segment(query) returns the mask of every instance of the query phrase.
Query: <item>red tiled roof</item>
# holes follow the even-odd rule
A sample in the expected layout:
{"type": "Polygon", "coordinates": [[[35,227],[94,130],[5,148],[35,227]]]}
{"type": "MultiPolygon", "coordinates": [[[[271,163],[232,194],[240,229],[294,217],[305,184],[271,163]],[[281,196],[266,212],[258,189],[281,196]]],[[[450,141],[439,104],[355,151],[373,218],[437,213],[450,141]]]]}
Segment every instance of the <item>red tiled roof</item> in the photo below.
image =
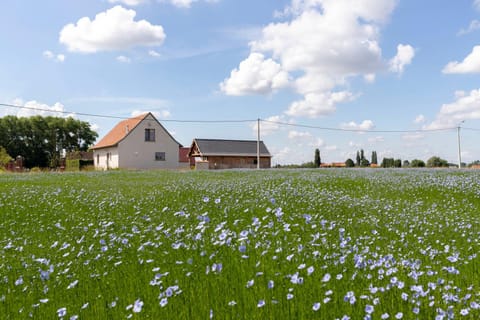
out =
{"type": "Polygon", "coordinates": [[[94,146],[93,145],[92,149],[97,149],[109,147],[117,145],[120,141],[124,139],[142,120],[144,120],[149,113],[145,113],[135,117],[121,121],[105,136],[94,146]]]}

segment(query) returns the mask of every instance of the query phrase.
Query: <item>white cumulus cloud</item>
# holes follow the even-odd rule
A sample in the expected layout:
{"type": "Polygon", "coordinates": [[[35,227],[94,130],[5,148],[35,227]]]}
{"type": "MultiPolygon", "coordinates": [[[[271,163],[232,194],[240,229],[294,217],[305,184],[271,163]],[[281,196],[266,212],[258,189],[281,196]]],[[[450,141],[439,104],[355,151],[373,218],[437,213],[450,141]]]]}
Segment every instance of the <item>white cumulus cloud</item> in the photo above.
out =
{"type": "Polygon", "coordinates": [[[58,62],[64,62],[66,58],[67,57],[63,54],[55,54],[51,51],[49,50],[45,50],[43,53],[44,58],[46,58],[46,59],[58,62]]]}
{"type": "Polygon", "coordinates": [[[456,34],[459,36],[464,35],[475,31],[479,29],[480,29],[480,21],[478,20],[472,20],[470,23],[468,28],[466,29],[462,29],[456,34]]]}
{"type": "Polygon", "coordinates": [[[397,53],[395,57],[390,60],[390,71],[395,72],[401,74],[404,72],[405,66],[410,65],[415,55],[415,50],[412,46],[408,45],[399,44],[397,47],[397,53]]]}
{"type": "Polygon", "coordinates": [[[126,56],[121,55],[116,58],[116,59],[118,62],[125,63],[130,63],[131,61],[131,59],[130,58],[126,56]]]}
{"type": "Polygon", "coordinates": [[[161,54],[154,50],[149,50],[148,53],[150,56],[155,57],[160,57],[161,55],[161,54]]]}
{"type": "Polygon", "coordinates": [[[123,50],[138,46],[158,46],[162,44],[166,36],[162,26],[158,25],[153,25],[149,22],[145,20],[135,21],[136,12],[130,9],[126,9],[121,6],[116,6],[106,11],[98,14],[92,21],[87,17],[80,18],[76,24],[69,24],[63,27],[60,33],[60,42],[68,47],[68,51],[87,53],[94,53],[100,51],[108,51],[123,50]]]}
{"type": "MultiPolygon", "coordinates": [[[[380,30],[395,8],[397,0],[294,0],[279,14],[285,21],[271,23],[263,28],[261,36],[250,44],[251,55],[220,85],[222,89],[241,69],[245,80],[251,72],[253,79],[257,79],[258,68],[242,68],[243,63],[251,63],[252,54],[263,54],[262,60],[267,62],[270,57],[276,63],[276,69],[288,73],[293,89],[304,98],[292,103],[286,113],[291,116],[300,117],[317,117],[335,112],[336,103],[353,100],[357,95],[345,90],[351,77],[362,77],[368,82],[374,82],[376,73],[387,70],[391,65],[382,55],[380,44],[380,30]]],[[[278,74],[274,72],[267,75],[271,79],[262,78],[262,90],[255,90],[252,86],[257,84],[254,80],[249,87],[245,82],[231,82],[230,92],[246,94],[257,93],[268,94],[279,88],[269,85],[278,74]]],[[[408,45],[402,45],[399,52],[393,62],[395,66],[392,71],[401,72],[411,61],[413,48],[408,45]]]]}
{"type": "Polygon", "coordinates": [[[235,95],[237,96],[251,94],[262,94],[269,93],[274,90],[284,87],[288,85],[288,73],[284,71],[280,65],[271,59],[265,59],[264,55],[260,53],[251,53],[247,59],[241,62],[239,68],[232,71],[230,77],[224,80],[220,85],[222,91],[229,95],[235,95]]]}
{"type": "MultiPolygon", "coordinates": [[[[191,7],[193,3],[201,1],[199,0],[160,0],[160,2],[169,3],[174,6],[180,8],[185,8],[187,9],[191,7]]],[[[221,1],[219,0],[204,0],[204,2],[209,3],[215,3],[221,1]]]]}
{"type": "Polygon", "coordinates": [[[122,3],[129,6],[137,6],[139,5],[147,2],[147,0],[108,0],[109,3],[122,3]]]}
{"type": "Polygon", "coordinates": [[[289,139],[295,140],[299,139],[301,140],[305,139],[309,139],[313,136],[308,132],[303,132],[292,130],[293,131],[289,131],[288,136],[289,139]]]}
{"type": "MultiPolygon", "coordinates": [[[[289,123],[285,116],[281,115],[275,115],[267,118],[260,122],[260,132],[261,136],[266,136],[276,132],[277,131],[281,129],[281,123],[289,123]]],[[[255,123],[251,125],[251,126],[254,136],[256,136],[258,131],[258,124],[256,121],[255,123]]]]}
{"type": "Polygon", "coordinates": [[[65,114],[65,108],[63,104],[59,102],[52,105],[50,105],[33,100],[25,102],[21,99],[15,99],[12,104],[19,107],[19,108],[10,107],[2,110],[0,110],[0,116],[9,115],[14,115],[18,117],[29,117],[37,115],[46,116],[64,117],[69,116],[75,116],[72,114],[65,114]]]}
{"type": "Polygon", "coordinates": [[[426,129],[437,129],[454,128],[460,125],[460,122],[471,119],[480,119],[480,89],[476,89],[464,94],[465,95],[456,94],[454,102],[442,105],[438,114],[433,122],[425,126],[426,129]]]}
{"type": "Polygon", "coordinates": [[[357,123],[353,121],[346,123],[342,123],[341,126],[342,129],[352,130],[359,131],[367,131],[373,129],[375,126],[372,120],[365,120],[361,123],[357,124],[357,123]]]}
{"type": "Polygon", "coordinates": [[[285,113],[290,116],[294,116],[298,117],[301,116],[313,118],[330,115],[336,111],[336,105],[339,103],[351,101],[355,98],[353,94],[347,91],[343,91],[339,92],[329,92],[309,93],[305,95],[303,100],[293,102],[285,113]]]}
{"type": "Polygon", "coordinates": [[[145,114],[149,112],[150,112],[159,120],[163,119],[167,119],[171,117],[171,112],[168,110],[152,110],[148,111],[142,110],[135,110],[131,112],[131,116],[134,117],[145,114]]]}
{"type": "Polygon", "coordinates": [[[416,117],[414,121],[415,124],[420,124],[425,122],[426,120],[424,115],[422,114],[421,114],[417,116],[416,117]]]}
{"type": "Polygon", "coordinates": [[[473,48],[471,53],[461,62],[455,61],[450,62],[443,68],[442,72],[446,74],[459,74],[476,73],[480,73],[480,46],[478,45],[473,48]]]}

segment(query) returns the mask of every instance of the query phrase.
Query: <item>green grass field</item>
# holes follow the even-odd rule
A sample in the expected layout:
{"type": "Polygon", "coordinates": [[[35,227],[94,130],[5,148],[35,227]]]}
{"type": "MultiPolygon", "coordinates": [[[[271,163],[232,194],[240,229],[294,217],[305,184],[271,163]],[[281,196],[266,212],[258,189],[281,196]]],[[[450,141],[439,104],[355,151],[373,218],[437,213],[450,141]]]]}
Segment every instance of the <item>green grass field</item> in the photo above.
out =
{"type": "Polygon", "coordinates": [[[478,254],[480,250],[480,173],[474,171],[380,170],[291,170],[200,172],[112,172],[0,175],[0,314],[2,319],[313,319],[480,319],[480,275],[478,254]]]}

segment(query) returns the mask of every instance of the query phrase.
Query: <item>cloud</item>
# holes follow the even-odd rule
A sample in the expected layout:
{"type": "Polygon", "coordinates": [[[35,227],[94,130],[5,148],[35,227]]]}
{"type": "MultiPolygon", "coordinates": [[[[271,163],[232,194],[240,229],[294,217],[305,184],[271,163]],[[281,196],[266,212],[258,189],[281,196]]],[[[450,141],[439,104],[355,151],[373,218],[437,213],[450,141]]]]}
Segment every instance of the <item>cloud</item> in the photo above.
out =
{"type": "Polygon", "coordinates": [[[116,6],[106,11],[97,14],[94,20],[84,17],[78,20],[76,24],[69,24],[63,27],[60,33],[60,42],[67,46],[68,50],[73,52],[92,53],[103,51],[108,51],[125,50],[137,46],[157,46],[161,45],[166,37],[162,26],[158,25],[153,25],[145,20],[135,21],[136,11],[118,6],[116,6]]]}
{"type": "Polygon", "coordinates": [[[451,103],[442,105],[442,106],[434,121],[423,128],[427,129],[443,129],[454,128],[460,125],[461,121],[469,120],[480,119],[480,89],[478,89],[462,95],[457,93],[456,92],[455,101],[451,103]]]}
{"type": "Polygon", "coordinates": [[[288,73],[284,71],[278,63],[271,59],[265,59],[264,55],[260,53],[252,53],[247,59],[241,62],[239,68],[232,71],[230,77],[220,84],[221,90],[228,95],[238,96],[252,94],[266,94],[271,92],[274,90],[279,89],[288,85],[288,73]]]}
{"type": "Polygon", "coordinates": [[[474,0],[473,5],[476,10],[480,11],[480,0],[474,0]]]}
{"type": "Polygon", "coordinates": [[[372,137],[368,138],[368,142],[372,144],[377,143],[384,142],[385,140],[383,136],[374,136],[376,137],[372,137]]]}
{"type": "Polygon", "coordinates": [[[301,132],[293,130],[291,131],[289,131],[288,136],[289,139],[294,140],[302,140],[309,139],[313,136],[308,132],[301,132]]]}
{"type": "Polygon", "coordinates": [[[171,115],[170,111],[166,110],[142,110],[135,110],[131,112],[131,116],[134,117],[150,112],[158,119],[160,120],[163,119],[167,119],[171,117],[171,115]]]}
{"type": "MultiPolygon", "coordinates": [[[[271,134],[281,129],[281,125],[278,123],[287,123],[287,121],[283,115],[275,115],[267,118],[260,122],[260,132],[261,136],[266,136],[271,134]]],[[[254,136],[258,135],[257,134],[257,122],[251,125],[251,126],[254,136]]]]}
{"type": "Polygon", "coordinates": [[[116,58],[116,59],[118,62],[125,63],[130,63],[131,61],[131,59],[130,58],[126,56],[121,55],[116,58]]]}
{"type": "Polygon", "coordinates": [[[331,92],[309,93],[304,96],[304,100],[297,101],[293,102],[285,113],[290,116],[300,117],[301,116],[312,118],[329,115],[336,111],[336,105],[339,103],[351,101],[355,98],[352,93],[345,91],[339,92],[331,92]]]}
{"type": "Polygon", "coordinates": [[[415,50],[412,46],[399,44],[397,47],[397,53],[395,57],[390,60],[390,66],[389,70],[393,72],[401,74],[404,72],[405,66],[410,65],[415,55],[415,50]]]}
{"type": "Polygon", "coordinates": [[[480,29],[480,21],[478,20],[472,20],[470,23],[468,28],[466,29],[462,29],[456,34],[459,36],[461,36],[475,31],[479,29],[480,29]]]}
{"type": "Polygon", "coordinates": [[[122,3],[129,6],[137,6],[141,4],[145,3],[149,0],[108,0],[109,3],[122,3]]]}
{"type": "Polygon", "coordinates": [[[425,135],[421,133],[417,132],[419,133],[409,133],[402,135],[402,139],[408,141],[416,141],[421,140],[425,138],[425,135]]]}
{"type": "Polygon", "coordinates": [[[148,53],[150,56],[155,57],[160,57],[161,55],[161,54],[154,50],[149,50],[148,53]]]}
{"type": "Polygon", "coordinates": [[[44,58],[58,62],[64,62],[66,58],[67,57],[63,54],[55,54],[51,51],[49,50],[45,50],[43,53],[44,58]]]}
{"type": "Polygon", "coordinates": [[[356,122],[352,121],[347,123],[343,123],[341,124],[341,128],[346,130],[361,131],[367,131],[373,129],[375,126],[372,120],[364,120],[362,123],[358,124],[356,122]]]}
{"type": "MultiPolygon", "coordinates": [[[[199,0],[160,0],[160,2],[169,3],[174,6],[179,8],[183,8],[187,9],[191,7],[193,3],[201,1],[199,0]]],[[[209,3],[215,3],[221,1],[219,0],[204,0],[204,2],[209,3]]]]}
{"type": "MultiPolygon", "coordinates": [[[[358,76],[363,77],[368,81],[374,81],[376,73],[389,70],[389,62],[384,59],[379,43],[381,27],[389,18],[396,4],[396,0],[294,0],[279,14],[285,21],[271,23],[263,28],[261,35],[257,40],[250,42],[250,56],[241,63],[221,85],[222,88],[242,70],[242,78],[246,79],[250,77],[257,79],[258,68],[242,68],[242,63],[249,63],[253,55],[262,54],[263,61],[273,60],[277,70],[281,70],[289,74],[293,89],[304,98],[292,103],[286,114],[298,117],[317,117],[335,112],[337,103],[351,101],[356,94],[346,91],[344,87],[348,87],[349,80],[358,76]],[[344,98],[336,100],[340,94],[344,98]]],[[[241,82],[243,86],[235,91],[244,94],[260,93],[265,94],[273,93],[280,88],[267,85],[272,82],[277,73],[273,72],[264,76],[262,90],[254,90],[241,82]]],[[[403,44],[393,62],[395,72],[401,72],[407,64],[411,62],[413,47],[403,44]]]]}
{"type": "Polygon", "coordinates": [[[11,105],[19,106],[22,108],[17,108],[11,107],[4,109],[2,109],[0,115],[14,115],[18,117],[29,117],[37,115],[45,116],[66,117],[70,116],[74,116],[74,114],[66,114],[64,105],[58,102],[50,106],[50,105],[38,102],[34,100],[29,101],[25,103],[22,99],[15,99],[11,105]]]}
{"type": "Polygon", "coordinates": [[[480,73],[480,46],[476,45],[473,49],[471,53],[461,62],[455,61],[450,62],[443,68],[442,72],[446,74],[459,74],[476,73],[480,73]]]}
{"type": "Polygon", "coordinates": [[[421,114],[417,116],[416,117],[414,121],[415,124],[420,124],[425,122],[426,120],[424,115],[422,114],[421,114]]]}

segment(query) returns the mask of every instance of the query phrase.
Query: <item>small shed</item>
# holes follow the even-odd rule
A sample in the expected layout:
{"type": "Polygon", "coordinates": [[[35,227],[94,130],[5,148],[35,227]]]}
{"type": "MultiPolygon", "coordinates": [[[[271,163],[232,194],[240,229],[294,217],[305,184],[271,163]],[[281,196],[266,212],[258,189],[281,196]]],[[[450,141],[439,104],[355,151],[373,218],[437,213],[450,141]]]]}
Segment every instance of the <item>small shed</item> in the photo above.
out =
{"type": "MultiPolygon", "coordinates": [[[[210,139],[194,139],[191,145],[189,153],[189,157],[195,159],[196,163],[201,161],[203,168],[208,161],[208,169],[223,169],[242,168],[253,169],[257,168],[257,140],[232,140],[210,139]]],[[[260,153],[260,168],[270,168],[272,156],[265,145],[263,141],[259,141],[260,153]]]]}

